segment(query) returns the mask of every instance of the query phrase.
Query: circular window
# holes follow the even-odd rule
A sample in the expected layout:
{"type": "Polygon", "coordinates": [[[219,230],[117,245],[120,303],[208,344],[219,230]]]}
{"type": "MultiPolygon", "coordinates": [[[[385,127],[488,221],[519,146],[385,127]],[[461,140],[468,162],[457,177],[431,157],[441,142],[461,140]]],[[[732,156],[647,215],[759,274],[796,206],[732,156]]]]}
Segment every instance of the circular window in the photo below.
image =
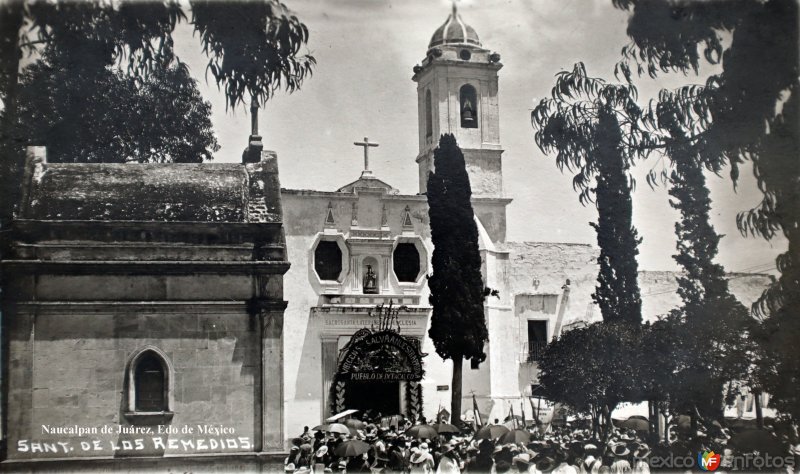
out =
{"type": "Polygon", "coordinates": [[[314,252],[314,267],[318,277],[322,280],[337,280],[342,271],[342,253],[336,241],[320,241],[314,252]]]}
{"type": "Polygon", "coordinates": [[[415,282],[420,272],[420,255],[414,243],[398,243],[394,251],[393,258],[393,268],[396,276],[399,282],[415,282]]]}
{"type": "Polygon", "coordinates": [[[471,53],[470,51],[466,49],[462,49],[459,54],[459,57],[463,60],[469,60],[471,57],[471,53]]]}

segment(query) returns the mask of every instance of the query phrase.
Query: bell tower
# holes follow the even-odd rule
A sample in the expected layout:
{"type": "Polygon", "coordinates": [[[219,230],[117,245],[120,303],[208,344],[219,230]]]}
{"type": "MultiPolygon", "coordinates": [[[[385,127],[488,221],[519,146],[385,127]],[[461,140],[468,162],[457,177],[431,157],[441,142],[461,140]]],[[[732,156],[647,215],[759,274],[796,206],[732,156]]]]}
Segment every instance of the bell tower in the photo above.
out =
{"type": "Polygon", "coordinates": [[[474,197],[503,197],[501,166],[501,150],[499,130],[498,89],[498,72],[502,67],[499,55],[483,47],[474,29],[462,21],[454,3],[452,11],[443,25],[436,30],[431,38],[426,56],[420,65],[415,66],[413,80],[417,83],[418,97],[419,153],[416,159],[419,169],[420,193],[426,192],[429,171],[433,169],[433,150],[437,147],[440,134],[453,133],[463,151],[474,197]]]}

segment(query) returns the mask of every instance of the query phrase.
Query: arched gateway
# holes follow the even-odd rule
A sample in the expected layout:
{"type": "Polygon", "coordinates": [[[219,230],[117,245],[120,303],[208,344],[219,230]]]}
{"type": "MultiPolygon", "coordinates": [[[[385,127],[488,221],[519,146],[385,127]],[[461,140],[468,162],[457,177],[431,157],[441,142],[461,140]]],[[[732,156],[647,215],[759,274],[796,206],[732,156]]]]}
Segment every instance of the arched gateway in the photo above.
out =
{"type": "Polygon", "coordinates": [[[406,407],[404,415],[415,418],[422,412],[422,391],[419,381],[424,377],[423,358],[426,354],[422,353],[419,339],[401,335],[399,325],[393,328],[397,310],[393,311],[391,305],[385,309],[380,305],[376,310],[381,313],[379,328],[362,328],[353,335],[350,340],[340,351],[336,372],[331,389],[331,410],[335,413],[351,408],[374,414],[391,415],[398,414],[400,405],[406,407]],[[406,403],[399,403],[402,397],[406,403]]]}

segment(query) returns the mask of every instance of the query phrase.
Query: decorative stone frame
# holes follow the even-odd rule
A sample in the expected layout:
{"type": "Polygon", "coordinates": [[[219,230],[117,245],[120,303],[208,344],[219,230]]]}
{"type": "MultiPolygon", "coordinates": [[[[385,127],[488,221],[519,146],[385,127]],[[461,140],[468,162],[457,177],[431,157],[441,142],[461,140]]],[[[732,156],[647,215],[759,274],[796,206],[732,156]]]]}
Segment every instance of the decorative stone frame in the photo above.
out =
{"type": "Polygon", "coordinates": [[[343,234],[339,233],[334,233],[327,232],[323,233],[318,233],[314,241],[309,250],[309,272],[315,283],[323,288],[328,288],[332,286],[339,287],[344,281],[350,270],[350,253],[343,234]],[[324,241],[329,242],[336,242],[341,253],[341,270],[336,280],[322,280],[316,271],[316,250],[319,243],[324,241]]]}
{"type": "Polygon", "coordinates": [[[131,423],[148,424],[162,423],[170,421],[174,414],[174,382],[175,374],[174,367],[169,357],[157,347],[152,345],[147,345],[134,352],[130,358],[126,368],[126,387],[127,395],[125,416],[131,423]],[[166,410],[151,412],[136,410],[136,369],[143,356],[148,353],[153,353],[161,363],[164,370],[165,382],[164,386],[166,410]]]}
{"type": "Polygon", "coordinates": [[[415,289],[424,281],[424,277],[428,271],[428,260],[429,252],[422,239],[417,236],[401,236],[395,238],[392,248],[391,255],[390,268],[391,274],[399,286],[404,289],[415,289]],[[414,281],[412,282],[401,282],[398,278],[394,271],[394,256],[396,248],[401,243],[410,243],[415,246],[419,255],[419,259],[420,269],[414,281]]]}

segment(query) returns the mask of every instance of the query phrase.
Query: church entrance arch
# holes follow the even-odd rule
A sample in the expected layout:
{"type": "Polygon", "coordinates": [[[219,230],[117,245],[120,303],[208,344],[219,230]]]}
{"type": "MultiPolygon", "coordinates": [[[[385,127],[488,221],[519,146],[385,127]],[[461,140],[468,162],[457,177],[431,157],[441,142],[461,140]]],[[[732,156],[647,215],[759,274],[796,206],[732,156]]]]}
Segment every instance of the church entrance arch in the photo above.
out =
{"type": "Polygon", "coordinates": [[[400,414],[401,408],[401,399],[405,400],[405,415],[415,420],[422,412],[422,394],[420,382],[424,375],[423,358],[426,354],[422,353],[419,339],[403,336],[396,330],[383,324],[377,330],[373,328],[363,328],[356,332],[340,352],[336,373],[331,388],[331,409],[333,413],[338,413],[350,408],[385,416],[400,414]]]}

